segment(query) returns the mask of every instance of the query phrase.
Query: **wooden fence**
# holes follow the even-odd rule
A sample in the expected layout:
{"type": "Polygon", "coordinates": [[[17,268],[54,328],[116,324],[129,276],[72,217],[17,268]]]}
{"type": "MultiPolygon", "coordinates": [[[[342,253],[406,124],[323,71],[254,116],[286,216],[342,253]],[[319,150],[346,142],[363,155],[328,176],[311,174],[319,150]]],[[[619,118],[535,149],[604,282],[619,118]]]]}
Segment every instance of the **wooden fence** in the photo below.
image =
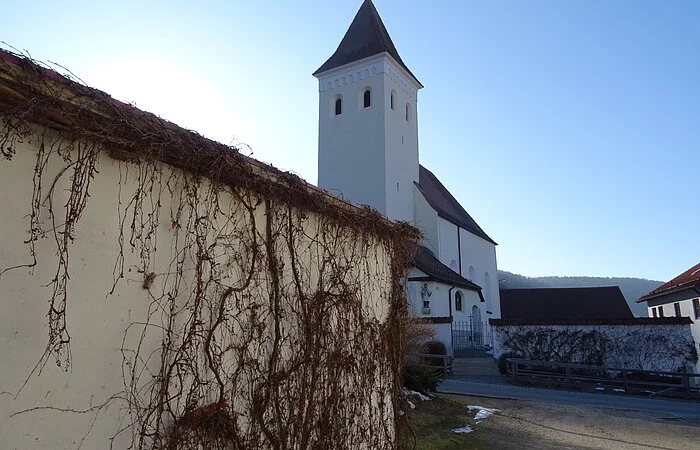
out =
{"type": "Polygon", "coordinates": [[[507,374],[509,382],[516,384],[536,384],[585,390],[592,389],[602,390],[609,389],[615,392],[644,394],[652,396],[663,395],[676,395],[680,394],[687,398],[695,398],[700,399],[700,374],[681,372],[650,371],[633,369],[596,366],[507,358],[507,374]]]}
{"type": "Polygon", "coordinates": [[[443,379],[450,375],[452,371],[452,357],[447,355],[435,354],[412,354],[408,356],[410,357],[419,358],[419,362],[414,365],[433,367],[437,370],[441,371],[443,379]],[[435,364],[436,360],[440,360],[440,364],[435,364]]]}

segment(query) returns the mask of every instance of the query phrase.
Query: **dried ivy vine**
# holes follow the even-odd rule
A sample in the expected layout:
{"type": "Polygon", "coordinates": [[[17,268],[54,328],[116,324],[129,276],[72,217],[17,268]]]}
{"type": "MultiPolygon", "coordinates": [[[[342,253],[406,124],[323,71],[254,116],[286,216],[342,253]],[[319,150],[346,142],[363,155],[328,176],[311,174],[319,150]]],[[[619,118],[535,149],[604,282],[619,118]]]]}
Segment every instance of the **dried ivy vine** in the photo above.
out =
{"type": "Polygon", "coordinates": [[[118,293],[125,278],[139,274],[149,301],[146,314],[126,327],[121,348],[124,392],[114,398],[126,401],[128,416],[122,432],[131,432],[132,448],[181,449],[329,448],[352,445],[363,448],[396,448],[402,424],[401,380],[403,323],[407,312],[401,281],[418,235],[410,226],[389,224],[372,211],[354,209],[331,200],[292,175],[263,167],[239,154],[235,149],[218,144],[113,100],[102,93],[50,73],[29,60],[5,55],[0,71],[11,75],[13,96],[0,100],[2,158],[10,160],[21,142],[31,139],[38,143],[27,241],[32,261],[25,266],[36,266],[35,241],[51,235],[56,247],[56,271],[50,285],[48,342],[42,365],[52,358],[64,368],[70,367],[70,334],[65,321],[70,308],[70,251],[79,221],[89,204],[90,188],[106,155],[119,161],[117,253],[110,294],[118,293]],[[61,186],[63,203],[57,204],[56,186],[61,186]]]}

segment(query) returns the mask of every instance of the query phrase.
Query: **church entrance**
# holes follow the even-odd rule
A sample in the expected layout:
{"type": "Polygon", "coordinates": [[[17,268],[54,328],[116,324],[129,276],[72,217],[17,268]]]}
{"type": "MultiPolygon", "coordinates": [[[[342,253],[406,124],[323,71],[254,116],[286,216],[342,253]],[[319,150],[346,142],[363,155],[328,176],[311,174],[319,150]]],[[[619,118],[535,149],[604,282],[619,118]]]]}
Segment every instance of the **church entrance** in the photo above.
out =
{"type": "Polygon", "coordinates": [[[492,333],[491,328],[487,321],[482,320],[480,307],[474,305],[468,321],[453,322],[452,327],[452,336],[454,355],[457,358],[492,357],[492,333]]]}

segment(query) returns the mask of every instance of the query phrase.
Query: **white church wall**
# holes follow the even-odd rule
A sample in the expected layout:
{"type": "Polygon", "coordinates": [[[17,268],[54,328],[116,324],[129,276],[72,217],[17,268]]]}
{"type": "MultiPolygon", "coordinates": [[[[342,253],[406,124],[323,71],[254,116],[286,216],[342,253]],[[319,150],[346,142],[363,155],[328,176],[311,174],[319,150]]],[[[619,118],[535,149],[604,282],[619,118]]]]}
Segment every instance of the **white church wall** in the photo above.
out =
{"type": "Polygon", "coordinates": [[[414,191],[415,219],[414,226],[418,228],[422,234],[421,244],[431,250],[435,255],[439,255],[438,218],[437,212],[432,208],[418,188],[414,185],[413,189],[414,191]]]}
{"type": "MultiPolygon", "coordinates": [[[[438,282],[410,281],[407,284],[407,296],[409,300],[409,305],[411,313],[416,317],[421,318],[439,317],[444,318],[450,316],[450,286],[438,282]],[[425,283],[430,293],[430,314],[423,314],[423,299],[421,293],[425,283]]],[[[450,323],[428,323],[426,326],[436,331],[435,339],[444,343],[447,349],[447,355],[453,356],[451,325],[450,323]]],[[[409,270],[409,278],[426,276],[426,274],[418,269],[413,268],[409,270]]]]}
{"type": "Polygon", "coordinates": [[[464,277],[482,287],[482,292],[486,301],[483,309],[493,314],[488,314],[488,318],[500,318],[500,299],[498,287],[498,277],[495,245],[461,228],[442,217],[438,217],[439,258],[441,262],[459,273],[464,277]],[[458,260],[457,267],[452,264],[458,260]],[[457,236],[459,229],[459,242],[457,236]],[[461,274],[459,268],[461,262],[461,274]]]}
{"type": "Polygon", "coordinates": [[[487,318],[500,318],[500,301],[496,255],[496,246],[493,244],[463,229],[460,229],[460,240],[462,272],[463,276],[469,277],[469,267],[474,266],[474,271],[475,279],[471,280],[482,287],[482,291],[485,301],[486,310],[491,312],[487,318]]]}
{"type": "Polygon", "coordinates": [[[437,256],[442,263],[451,268],[456,272],[459,273],[459,250],[457,238],[458,228],[457,226],[441,217],[438,217],[438,237],[439,253],[437,256]]]}
{"type": "Polygon", "coordinates": [[[417,317],[448,317],[450,314],[450,309],[449,286],[440,283],[429,281],[408,281],[408,294],[412,312],[417,317]],[[427,289],[429,293],[430,314],[423,314],[423,297],[422,292],[424,285],[427,285],[427,289]]]}
{"type": "Polygon", "coordinates": [[[452,297],[453,307],[453,317],[455,322],[469,322],[473,315],[473,307],[476,306],[479,312],[479,318],[475,318],[474,320],[482,321],[486,321],[488,318],[484,307],[485,303],[481,302],[478,293],[474,291],[456,288],[453,293],[452,297]],[[457,292],[462,293],[462,310],[457,310],[456,299],[457,292]]]}

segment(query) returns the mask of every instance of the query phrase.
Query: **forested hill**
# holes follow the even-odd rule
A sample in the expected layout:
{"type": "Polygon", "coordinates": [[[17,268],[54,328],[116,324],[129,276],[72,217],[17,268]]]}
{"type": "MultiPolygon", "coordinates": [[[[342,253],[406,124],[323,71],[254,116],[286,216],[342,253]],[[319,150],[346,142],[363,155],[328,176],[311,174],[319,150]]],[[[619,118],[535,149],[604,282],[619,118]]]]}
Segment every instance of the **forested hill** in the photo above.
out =
{"type": "Polygon", "coordinates": [[[528,288],[547,287],[586,287],[619,286],[634,315],[638,317],[647,317],[647,312],[646,303],[640,304],[635,303],[638,298],[660,286],[664,282],[637,278],[615,277],[587,277],[583,276],[567,277],[550,276],[544,277],[528,277],[505,271],[499,271],[499,281],[500,289],[528,288]]]}

